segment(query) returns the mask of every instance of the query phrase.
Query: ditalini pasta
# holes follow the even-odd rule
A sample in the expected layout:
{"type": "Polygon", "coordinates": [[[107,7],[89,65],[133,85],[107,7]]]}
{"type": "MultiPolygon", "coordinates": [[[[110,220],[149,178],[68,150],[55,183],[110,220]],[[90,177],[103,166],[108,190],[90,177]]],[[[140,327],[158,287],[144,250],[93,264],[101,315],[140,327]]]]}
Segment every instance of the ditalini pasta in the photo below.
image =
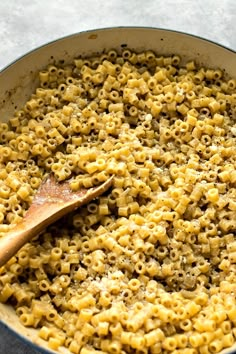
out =
{"type": "Polygon", "coordinates": [[[0,271],[0,301],[13,305],[22,325],[38,328],[40,337],[47,341],[49,347],[56,350],[61,346],[67,347],[72,354],[110,353],[115,354],[135,353],[140,354],[198,354],[216,353],[233,345],[236,340],[236,170],[236,80],[226,76],[221,70],[200,67],[193,61],[183,65],[178,55],[163,57],[149,51],[137,53],[125,48],[120,55],[113,49],[100,56],[89,58],[78,58],[70,65],[56,64],[39,73],[40,84],[29,100],[7,123],[0,123],[0,235],[2,236],[23,218],[45,174],[53,173],[59,182],[69,178],[71,190],[97,185],[114,174],[114,184],[107,193],[59,221],[22,248],[0,271]]]}

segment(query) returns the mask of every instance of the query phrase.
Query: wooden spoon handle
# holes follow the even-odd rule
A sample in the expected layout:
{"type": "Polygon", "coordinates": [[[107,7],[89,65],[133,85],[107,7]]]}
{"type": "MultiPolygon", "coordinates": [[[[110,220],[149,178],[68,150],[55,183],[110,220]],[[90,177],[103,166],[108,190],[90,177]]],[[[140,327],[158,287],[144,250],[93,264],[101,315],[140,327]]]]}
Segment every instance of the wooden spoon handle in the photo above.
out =
{"type": "Polygon", "coordinates": [[[34,237],[38,235],[48,226],[57,220],[66,213],[70,211],[68,207],[65,209],[64,204],[60,203],[54,203],[46,202],[40,205],[32,204],[25,216],[24,219],[5,235],[0,239],[0,267],[4,265],[9,259],[17,253],[22,246],[28,242],[34,237]]]}
{"type": "Polygon", "coordinates": [[[4,265],[10,258],[14,256],[23,245],[38,234],[38,230],[37,228],[33,229],[27,229],[25,230],[22,226],[23,222],[19,224],[11,231],[5,236],[0,239],[0,267],[4,265]]]}
{"type": "Polygon", "coordinates": [[[0,267],[4,265],[11,257],[15,255],[20,248],[34,237],[38,235],[48,226],[59,219],[66,214],[87,203],[96,197],[104,193],[112,184],[113,176],[99,186],[86,189],[74,193],[70,191],[68,185],[58,185],[51,183],[50,185],[50,180],[41,187],[29,209],[21,222],[14,227],[13,229],[0,239],[0,267]]]}

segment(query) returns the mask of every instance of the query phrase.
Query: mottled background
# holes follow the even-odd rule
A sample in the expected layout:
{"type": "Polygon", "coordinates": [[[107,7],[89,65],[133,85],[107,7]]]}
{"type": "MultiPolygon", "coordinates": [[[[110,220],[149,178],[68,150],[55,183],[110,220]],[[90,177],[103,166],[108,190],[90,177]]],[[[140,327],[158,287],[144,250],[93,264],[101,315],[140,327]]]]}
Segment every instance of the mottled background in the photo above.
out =
{"type": "MultiPolygon", "coordinates": [[[[236,0],[230,0],[144,0],[39,0],[0,0],[0,69],[16,59],[24,53],[59,37],[84,30],[114,26],[150,26],[177,30],[200,36],[215,41],[236,51],[236,0]]],[[[0,326],[0,354],[37,354],[33,349],[13,337],[7,330],[0,326]]]]}
{"type": "Polygon", "coordinates": [[[157,0],[70,0],[35,0],[0,0],[0,40],[1,46],[0,69],[29,50],[59,37],[84,30],[113,26],[125,26],[130,25],[149,26],[173,29],[202,36],[236,50],[236,0],[167,0],[163,1],[157,0]]]}

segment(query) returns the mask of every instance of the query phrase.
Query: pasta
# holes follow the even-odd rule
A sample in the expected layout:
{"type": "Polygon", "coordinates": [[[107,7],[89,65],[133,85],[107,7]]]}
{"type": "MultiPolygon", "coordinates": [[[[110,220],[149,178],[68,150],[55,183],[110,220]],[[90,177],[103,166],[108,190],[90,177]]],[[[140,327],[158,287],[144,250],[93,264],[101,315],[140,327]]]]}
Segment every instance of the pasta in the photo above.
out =
{"type": "Polygon", "coordinates": [[[53,173],[59,182],[69,178],[72,191],[98,185],[114,174],[113,187],[104,195],[52,225],[41,235],[24,246],[0,271],[0,302],[12,304],[23,325],[39,329],[39,336],[46,341],[51,349],[57,350],[64,345],[73,354],[117,354],[216,353],[233,345],[236,337],[236,243],[235,239],[236,181],[236,80],[228,77],[221,70],[199,67],[193,60],[182,66],[180,56],[158,56],[151,51],[136,53],[126,48],[119,54],[113,49],[100,56],[89,58],[77,58],[70,64],[55,63],[39,73],[40,84],[29,100],[7,123],[0,123],[0,237],[23,218],[43,178],[49,173],[53,173]]]}

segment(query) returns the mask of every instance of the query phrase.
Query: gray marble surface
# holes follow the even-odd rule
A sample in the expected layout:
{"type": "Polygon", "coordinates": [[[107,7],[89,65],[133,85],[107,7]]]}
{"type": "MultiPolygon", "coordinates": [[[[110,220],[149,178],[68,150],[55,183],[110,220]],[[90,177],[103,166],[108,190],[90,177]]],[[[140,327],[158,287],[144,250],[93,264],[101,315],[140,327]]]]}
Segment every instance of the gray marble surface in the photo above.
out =
{"type": "MultiPolygon", "coordinates": [[[[236,51],[236,0],[147,0],[64,0],[0,0],[0,70],[26,52],[57,38],[84,30],[116,26],[149,26],[176,30],[196,35],[215,41],[236,51]]],[[[0,331],[0,354],[37,354],[32,348],[17,339],[1,326],[0,331]]]]}
{"type": "Polygon", "coordinates": [[[173,29],[201,36],[219,43],[236,50],[236,4],[235,0],[129,0],[39,0],[0,0],[0,40],[1,46],[0,69],[26,52],[38,46],[62,36],[88,29],[100,28],[112,26],[149,26],[173,29]]]}

